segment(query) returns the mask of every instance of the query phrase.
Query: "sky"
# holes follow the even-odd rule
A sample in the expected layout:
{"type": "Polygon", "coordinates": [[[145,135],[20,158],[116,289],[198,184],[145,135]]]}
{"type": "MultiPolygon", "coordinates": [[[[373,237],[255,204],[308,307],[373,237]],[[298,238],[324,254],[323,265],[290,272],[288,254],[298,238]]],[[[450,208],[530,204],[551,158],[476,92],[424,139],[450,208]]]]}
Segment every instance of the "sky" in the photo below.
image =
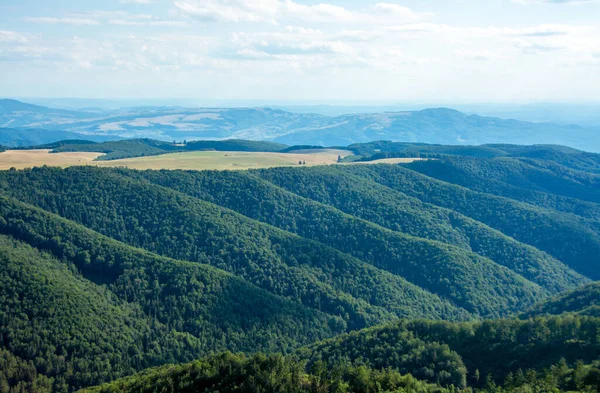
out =
{"type": "Polygon", "coordinates": [[[184,99],[258,100],[308,102],[399,102],[422,101],[469,102],[600,102],[600,1],[544,0],[328,0],[314,1],[292,0],[65,0],[0,0],[0,97],[61,97],[135,99],[173,98],[184,99]]]}

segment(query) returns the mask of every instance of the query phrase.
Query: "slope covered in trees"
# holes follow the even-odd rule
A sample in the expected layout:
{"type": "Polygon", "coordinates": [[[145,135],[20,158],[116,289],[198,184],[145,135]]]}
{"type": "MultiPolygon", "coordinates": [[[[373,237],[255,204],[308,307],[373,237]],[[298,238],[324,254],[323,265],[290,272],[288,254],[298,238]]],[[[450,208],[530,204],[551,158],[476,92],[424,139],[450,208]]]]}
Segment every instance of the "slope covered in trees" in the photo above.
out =
{"type": "Polygon", "coordinates": [[[218,141],[195,141],[187,143],[172,143],[149,139],[128,139],[126,140],[111,141],[100,143],[85,143],[66,141],[58,142],[48,145],[37,146],[36,148],[47,148],[47,146],[53,146],[52,153],[67,152],[97,152],[105,154],[97,158],[99,160],[114,160],[126,158],[145,156],[152,156],[176,152],[210,150],[223,151],[270,152],[276,152],[288,147],[285,145],[271,142],[243,140],[237,139],[218,141]]]}
{"type": "Polygon", "coordinates": [[[371,161],[382,158],[403,157],[446,158],[455,156],[477,158],[488,158],[507,157],[523,159],[532,159],[555,163],[573,169],[593,173],[600,173],[600,154],[588,152],[558,145],[521,145],[499,144],[488,144],[476,146],[453,145],[438,145],[419,143],[414,143],[383,141],[376,141],[365,143],[359,143],[348,146],[362,161],[371,161]]]}
{"type": "Polygon", "coordinates": [[[525,318],[537,315],[558,315],[566,313],[572,313],[600,317],[600,282],[593,282],[573,290],[564,292],[560,294],[536,304],[526,312],[521,315],[522,318],[525,318]]]}
{"type": "Polygon", "coordinates": [[[406,233],[413,236],[436,240],[475,252],[511,269],[552,292],[562,291],[581,281],[582,277],[557,260],[534,248],[518,242],[502,233],[459,213],[422,202],[418,199],[379,184],[369,179],[362,178],[337,168],[322,168],[306,171],[289,168],[281,168],[258,172],[259,176],[277,185],[298,194],[335,207],[347,213],[372,222],[395,231],[406,233]]]}
{"type": "Polygon", "coordinates": [[[511,198],[542,207],[579,215],[585,217],[600,218],[600,179],[597,175],[575,170],[555,164],[535,160],[507,158],[488,160],[472,159],[461,157],[415,162],[405,166],[431,177],[463,186],[473,190],[511,198]]]}
{"type": "Polygon", "coordinates": [[[356,175],[370,179],[378,183],[416,198],[424,202],[453,210],[489,226],[521,242],[535,247],[551,255],[580,273],[594,279],[600,278],[600,262],[597,257],[600,253],[600,230],[598,221],[549,209],[540,208],[511,199],[491,194],[478,192],[453,184],[434,179],[398,165],[369,165],[340,166],[340,169],[356,175]]]}
{"type": "Polygon", "coordinates": [[[594,383],[598,355],[597,284],[586,284],[599,278],[600,230],[596,157],[568,149],[498,145],[467,149],[449,148],[435,160],[405,165],[345,165],[241,171],[148,171],[84,167],[0,171],[0,391],[70,391],[130,375],[145,368],[209,357],[199,363],[155,369],[99,389],[143,392],[154,384],[160,391],[283,389],[306,391],[436,391],[450,390],[513,391],[590,390],[594,383]],[[478,322],[485,318],[513,317],[518,319],[478,322]],[[249,354],[213,356],[225,350],[249,354]],[[262,351],[281,355],[250,355],[262,351]],[[228,377],[216,377],[224,368],[228,377]]]}
{"type": "Polygon", "coordinates": [[[189,345],[183,345],[183,339],[159,324],[153,326],[148,318],[139,318],[140,310],[134,306],[118,300],[115,296],[70,271],[69,267],[51,256],[6,236],[0,236],[2,268],[0,274],[0,288],[3,346],[20,359],[33,361],[38,373],[47,377],[59,377],[55,384],[57,391],[69,386],[83,386],[115,378],[138,369],[162,363],[167,359],[177,360],[192,359],[200,343],[189,336],[189,345]],[[178,345],[184,353],[177,357],[178,345]],[[76,336],[70,336],[70,331],[76,332],[76,336]]]}
{"type": "MultiPolygon", "coordinates": [[[[289,204],[283,211],[286,217],[305,218],[305,222],[294,226],[307,228],[298,232],[312,240],[296,237],[210,203],[153,184],[121,175],[122,171],[83,168],[62,169],[44,169],[8,173],[7,184],[11,184],[10,194],[81,223],[106,235],[169,257],[194,261],[206,254],[216,267],[231,271],[266,289],[282,295],[293,294],[312,306],[338,308],[335,304],[326,305],[318,298],[305,298],[305,284],[299,285],[291,273],[298,270],[303,277],[316,277],[323,284],[367,300],[373,299],[362,279],[356,282],[356,269],[371,266],[407,280],[411,283],[450,300],[457,306],[478,315],[496,316],[514,312],[546,296],[548,292],[512,271],[476,254],[458,248],[381,229],[376,226],[340,214],[336,211],[315,206],[313,214],[301,202],[289,204]],[[337,228],[333,232],[325,228],[337,228]]],[[[391,305],[385,287],[377,287],[376,304],[389,310],[391,305]]],[[[360,328],[378,321],[366,322],[361,316],[350,313],[348,321],[353,328],[360,328]]],[[[444,310],[443,302],[428,302],[436,310],[444,310]]],[[[449,309],[445,319],[452,316],[453,311],[449,309]]],[[[239,183],[232,181],[231,186],[239,187],[239,183]]],[[[349,313],[343,308],[338,315],[349,313]]]]}
{"type": "Polygon", "coordinates": [[[59,386],[84,386],[108,380],[152,365],[190,360],[209,353],[226,349],[238,351],[289,351],[299,345],[344,331],[344,323],[341,318],[305,308],[297,303],[270,294],[238,278],[204,264],[176,261],[130,247],[66,220],[5,197],[0,197],[0,223],[2,262],[1,332],[3,339],[0,344],[25,361],[32,361],[40,374],[64,378],[59,386]],[[103,356],[107,356],[106,362],[96,362],[103,356]]]}
{"type": "Polygon", "coordinates": [[[444,393],[448,391],[436,385],[418,380],[409,375],[403,375],[393,370],[374,370],[366,367],[338,366],[329,369],[323,364],[306,371],[303,364],[292,358],[279,355],[266,356],[261,354],[250,357],[226,353],[188,364],[155,369],[105,385],[84,390],[90,393],[133,392],[145,393],[156,392],[174,393],[179,392],[220,392],[224,393],[243,392],[277,392],[298,393],[321,392],[326,393],[365,392],[407,392],[422,393],[433,392],[444,393]]]}
{"type": "Polygon", "coordinates": [[[151,369],[127,378],[85,390],[94,393],[129,392],[330,392],[491,392],[596,392],[600,387],[600,362],[594,360],[600,352],[600,344],[597,337],[600,319],[575,317],[564,318],[554,317],[523,321],[504,320],[475,323],[452,324],[445,322],[405,321],[352,333],[303,348],[293,356],[265,355],[260,354],[250,357],[225,353],[188,364],[151,369]]]}
{"type": "Polygon", "coordinates": [[[196,141],[188,142],[185,147],[186,151],[205,150],[228,151],[264,152],[275,152],[282,151],[288,147],[287,145],[265,141],[257,141],[238,139],[229,139],[231,140],[211,141],[196,141]]]}
{"type": "Polygon", "coordinates": [[[410,372],[417,378],[449,386],[464,387],[468,386],[483,387],[488,378],[500,385],[508,378],[520,374],[519,380],[527,370],[540,372],[562,362],[573,367],[578,361],[589,364],[597,360],[600,355],[600,319],[570,315],[524,320],[500,320],[469,323],[457,323],[421,321],[400,321],[396,323],[343,335],[300,349],[297,354],[311,364],[321,361],[331,364],[342,362],[364,365],[378,369],[393,368],[403,373],[410,372]]]}
{"type": "Polygon", "coordinates": [[[93,152],[104,153],[104,155],[98,157],[98,160],[112,160],[143,156],[150,156],[164,154],[176,150],[176,147],[164,142],[155,141],[148,139],[130,139],[132,140],[112,141],[91,144],[71,143],[59,144],[57,147],[53,148],[52,153],[71,152],[93,152]]]}
{"type": "MultiPolygon", "coordinates": [[[[279,295],[287,296],[319,310],[327,310],[345,318],[352,328],[368,326],[390,317],[383,309],[395,306],[412,317],[447,318],[465,318],[464,310],[407,282],[401,277],[394,277],[366,263],[334,249],[251,220],[234,212],[147,182],[133,180],[114,171],[80,167],[72,170],[46,169],[9,173],[18,177],[6,180],[11,184],[10,193],[87,226],[104,234],[138,247],[177,259],[204,262],[234,273],[259,286],[279,295]],[[402,307],[397,303],[390,299],[402,299],[402,307]]],[[[530,301],[543,294],[533,285],[517,280],[516,286],[509,288],[530,301]]]]}
{"type": "MultiPolygon", "coordinates": [[[[205,173],[181,172],[168,173],[146,172],[144,176],[162,185],[166,185],[194,196],[228,207],[245,215],[331,246],[360,258],[382,269],[401,275],[417,285],[454,301],[472,312],[485,313],[484,309],[474,309],[474,305],[484,302],[486,297],[497,295],[486,290],[497,285],[493,280],[505,280],[505,297],[514,297],[507,288],[522,285],[519,279],[488,259],[480,257],[466,250],[445,246],[438,242],[426,241],[387,230],[364,220],[357,219],[329,206],[306,199],[281,189],[250,174],[237,172],[205,173]],[[420,264],[417,255],[425,255],[438,262],[429,264],[425,271],[419,268],[420,264]],[[445,273],[454,286],[450,287],[438,280],[445,273]],[[467,299],[468,303],[461,300],[467,299]]],[[[581,278],[574,274],[572,278],[576,282],[581,278]]],[[[500,307],[512,307],[508,302],[500,307]]],[[[491,301],[487,307],[496,307],[491,301]]],[[[316,180],[314,184],[323,184],[316,180]]],[[[565,274],[568,281],[569,275],[565,274]]]]}

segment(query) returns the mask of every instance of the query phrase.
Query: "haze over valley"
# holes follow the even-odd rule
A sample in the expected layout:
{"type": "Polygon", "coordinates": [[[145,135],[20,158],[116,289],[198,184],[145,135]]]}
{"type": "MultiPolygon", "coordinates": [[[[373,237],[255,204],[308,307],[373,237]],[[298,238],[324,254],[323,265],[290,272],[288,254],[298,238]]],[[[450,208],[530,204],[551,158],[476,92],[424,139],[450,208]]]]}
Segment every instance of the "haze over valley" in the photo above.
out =
{"type": "Polygon", "coordinates": [[[311,113],[300,113],[268,108],[213,108],[145,107],[116,109],[74,110],[57,109],[29,104],[14,100],[0,100],[0,144],[8,146],[29,146],[69,139],[86,139],[96,141],[125,138],[147,138],[164,140],[241,139],[271,141],[290,145],[342,146],[376,140],[461,145],[476,145],[490,143],[535,144],[541,142],[568,146],[593,151],[600,151],[600,122],[591,126],[568,125],[548,122],[529,122],[466,114],[452,109],[438,108],[409,111],[353,114],[330,116],[311,113]]]}

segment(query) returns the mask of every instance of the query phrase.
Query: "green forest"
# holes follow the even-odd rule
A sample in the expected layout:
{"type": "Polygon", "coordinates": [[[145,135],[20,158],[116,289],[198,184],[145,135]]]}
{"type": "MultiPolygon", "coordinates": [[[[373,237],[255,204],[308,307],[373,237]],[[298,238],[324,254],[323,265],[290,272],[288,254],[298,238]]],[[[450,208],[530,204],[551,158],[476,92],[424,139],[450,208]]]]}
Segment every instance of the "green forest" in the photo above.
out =
{"type": "MultiPolygon", "coordinates": [[[[82,390],[97,392],[589,392],[600,391],[600,156],[557,146],[484,145],[477,148],[376,142],[347,147],[365,160],[376,155],[432,157],[428,160],[396,165],[339,165],[235,171],[134,170],[119,168],[75,167],[0,171],[0,393],[71,392],[82,390]]],[[[66,143],[50,147],[62,151],[93,146],[113,157],[163,153],[171,144],[142,140],[99,144],[66,143]]],[[[189,149],[223,149],[243,151],[280,151],[286,146],[262,142],[188,142],[189,149]]]]}
{"type": "Polygon", "coordinates": [[[217,151],[273,152],[281,151],[289,146],[286,145],[263,141],[255,141],[236,139],[217,141],[173,141],[172,143],[144,138],[142,139],[130,139],[97,143],[86,141],[70,140],[44,145],[36,146],[33,148],[52,149],[51,153],[70,152],[93,152],[104,153],[104,155],[98,157],[97,160],[113,160],[136,157],[149,156],[153,156],[177,152],[194,151],[204,151],[208,150],[217,151]]]}

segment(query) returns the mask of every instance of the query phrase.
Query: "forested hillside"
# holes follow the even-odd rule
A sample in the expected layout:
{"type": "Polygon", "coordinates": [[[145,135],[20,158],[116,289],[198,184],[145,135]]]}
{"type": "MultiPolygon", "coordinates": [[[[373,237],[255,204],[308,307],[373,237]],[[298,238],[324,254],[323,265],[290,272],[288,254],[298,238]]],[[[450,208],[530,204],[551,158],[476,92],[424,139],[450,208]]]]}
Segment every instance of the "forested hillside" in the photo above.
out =
{"type": "Polygon", "coordinates": [[[569,168],[553,163],[521,158],[506,158],[489,160],[473,159],[462,157],[432,161],[417,161],[406,166],[428,176],[467,187],[477,191],[495,194],[543,207],[587,217],[600,218],[600,211],[598,204],[600,200],[600,175],[592,174],[569,168]]]}
{"type": "MultiPolygon", "coordinates": [[[[454,305],[480,316],[502,316],[531,305],[551,292],[498,263],[467,250],[389,230],[342,214],[337,210],[308,202],[300,198],[260,197],[244,194],[247,201],[262,201],[272,219],[280,218],[282,227],[296,232],[304,237],[300,238],[204,201],[146,181],[130,178],[138,172],[80,167],[64,170],[47,168],[21,172],[6,172],[11,195],[81,223],[104,234],[138,247],[177,259],[196,261],[206,254],[214,266],[234,272],[276,294],[304,297],[303,302],[312,306],[338,308],[337,302],[325,306],[319,298],[305,297],[306,289],[289,279],[292,271],[300,270],[301,274],[316,277],[319,282],[329,288],[326,292],[341,291],[390,311],[397,302],[390,300],[386,283],[376,287],[378,294],[374,296],[372,286],[350,277],[365,277],[351,272],[359,268],[374,271],[371,275],[409,282],[400,286],[402,292],[409,290],[411,284],[451,301],[454,305]],[[287,204],[280,208],[272,205],[278,200],[286,200],[287,204]],[[428,261],[426,270],[419,267],[424,261],[428,261]],[[243,250],[242,256],[236,250],[243,250]]],[[[353,329],[375,323],[343,307],[337,315],[345,316],[353,329]]],[[[435,313],[446,312],[445,319],[457,313],[436,302],[425,302],[435,313]]],[[[235,178],[229,182],[216,178],[220,187],[230,183],[232,188],[256,191],[257,187],[242,188],[235,178]]],[[[565,288],[584,282],[584,278],[573,273],[571,285],[567,274],[565,288]]],[[[235,198],[236,192],[228,192],[228,198],[235,198]]],[[[560,271],[569,270],[557,262],[560,271]]],[[[170,172],[161,174],[167,180],[170,172]]]]}
{"type": "Polygon", "coordinates": [[[565,292],[543,301],[535,305],[520,316],[525,318],[537,315],[558,315],[566,313],[572,313],[600,317],[600,282],[593,282],[573,290],[565,292]]]}
{"type": "Polygon", "coordinates": [[[112,141],[100,143],[80,143],[76,141],[63,141],[47,145],[37,146],[34,148],[42,148],[51,147],[53,153],[68,152],[97,152],[105,154],[97,158],[99,160],[114,160],[126,158],[146,156],[152,156],[176,152],[195,151],[211,150],[220,151],[268,152],[276,152],[288,147],[285,145],[271,142],[243,140],[241,139],[217,141],[193,141],[188,143],[174,142],[172,143],[150,139],[129,139],[125,140],[112,141]]]}
{"type": "Polygon", "coordinates": [[[302,348],[292,356],[260,355],[249,357],[227,353],[188,364],[154,369],[105,385],[86,390],[88,392],[189,392],[193,391],[220,392],[383,392],[556,392],[571,391],[594,392],[600,389],[600,343],[598,336],[600,329],[600,318],[566,316],[562,317],[538,318],[526,321],[504,320],[454,324],[446,322],[404,321],[347,334],[302,348]]]}
{"type": "Polygon", "coordinates": [[[212,352],[227,349],[238,351],[288,351],[304,342],[310,342],[345,330],[343,320],[269,294],[240,279],[206,265],[172,260],[130,247],[71,222],[5,197],[0,197],[0,233],[4,233],[2,240],[2,328],[3,346],[20,359],[33,362],[41,375],[59,377],[58,383],[78,387],[97,383],[153,365],[190,360],[212,352]],[[97,362],[99,356],[114,358],[105,362],[97,362]],[[29,320],[35,321],[37,325],[29,326],[29,320]],[[77,333],[69,339],[70,331],[77,333]]]}
{"type": "Polygon", "coordinates": [[[227,353],[212,357],[188,364],[176,366],[168,366],[152,370],[102,386],[85,390],[84,392],[110,393],[115,392],[136,392],[140,393],[161,392],[220,392],[224,393],[243,392],[278,392],[299,393],[320,392],[324,393],[367,392],[395,392],[444,393],[450,391],[437,385],[420,381],[409,375],[403,375],[394,370],[376,370],[361,366],[344,366],[340,365],[330,368],[324,363],[312,368],[307,373],[303,363],[293,358],[276,355],[267,356],[260,354],[250,357],[227,353]]]}
{"type": "MultiPolygon", "coordinates": [[[[150,367],[210,357],[200,363],[156,369],[100,389],[144,392],[153,383],[162,391],[185,391],[184,386],[225,391],[292,386],[299,391],[372,391],[380,389],[430,392],[456,388],[495,391],[522,389],[580,390],[593,384],[599,355],[598,286],[590,281],[600,279],[600,198],[595,156],[555,147],[524,148],[500,145],[464,150],[449,147],[435,159],[400,165],[341,165],[237,171],[138,171],[120,168],[72,167],[65,169],[47,167],[0,172],[0,392],[70,391],[118,379],[150,367]],[[241,352],[249,355],[215,355],[224,351],[241,352]],[[287,377],[266,378],[278,369],[287,377]],[[226,367],[228,378],[216,377],[226,367]],[[280,355],[250,355],[259,352],[280,355]]],[[[269,147],[239,142],[239,149],[269,147]]],[[[195,148],[216,148],[205,141],[195,148]]]]}
{"type": "Polygon", "coordinates": [[[301,349],[296,353],[311,364],[320,361],[330,364],[342,363],[359,364],[378,369],[392,368],[404,373],[410,372],[417,378],[446,386],[467,387],[483,387],[491,382],[501,385],[509,379],[510,383],[527,378],[532,382],[536,380],[535,373],[543,374],[543,370],[562,363],[566,367],[593,363],[600,357],[600,319],[576,316],[566,316],[524,320],[501,320],[470,323],[460,323],[417,321],[405,321],[339,336],[301,349]]]}
{"type": "Polygon", "coordinates": [[[398,165],[390,165],[360,166],[345,166],[340,169],[372,180],[387,187],[417,198],[423,202],[447,208],[479,221],[519,241],[533,246],[553,256],[577,271],[594,279],[600,278],[600,262],[597,257],[600,252],[600,237],[598,220],[538,207],[512,199],[491,194],[474,191],[464,187],[434,179],[398,165]]]}
{"type": "Polygon", "coordinates": [[[508,157],[513,158],[541,160],[558,164],[573,169],[595,173],[600,173],[600,155],[559,145],[527,145],[489,144],[476,146],[452,145],[436,145],[421,143],[415,143],[384,141],[372,141],[374,142],[352,144],[348,146],[362,161],[371,161],[382,158],[403,157],[442,158],[456,157],[487,158],[508,157]]]}

